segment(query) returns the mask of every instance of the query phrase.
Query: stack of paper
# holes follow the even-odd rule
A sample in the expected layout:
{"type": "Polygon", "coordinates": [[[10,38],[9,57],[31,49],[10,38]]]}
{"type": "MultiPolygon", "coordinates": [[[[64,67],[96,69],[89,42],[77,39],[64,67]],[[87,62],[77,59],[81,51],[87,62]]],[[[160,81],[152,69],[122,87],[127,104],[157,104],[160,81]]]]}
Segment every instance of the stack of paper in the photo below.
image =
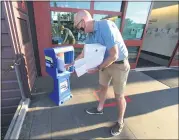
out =
{"type": "Polygon", "coordinates": [[[86,73],[87,71],[87,69],[84,58],[82,59],[80,59],[74,62],[76,63],[74,64],[76,73],[78,77],[79,77],[86,73]]]}
{"type": "Polygon", "coordinates": [[[96,68],[98,66],[103,62],[104,57],[106,49],[106,47],[100,44],[86,44],[84,47],[84,58],[80,59],[76,61],[75,62],[74,67],[75,65],[75,70],[78,77],[82,76],[84,74],[90,69],[96,68]]]}

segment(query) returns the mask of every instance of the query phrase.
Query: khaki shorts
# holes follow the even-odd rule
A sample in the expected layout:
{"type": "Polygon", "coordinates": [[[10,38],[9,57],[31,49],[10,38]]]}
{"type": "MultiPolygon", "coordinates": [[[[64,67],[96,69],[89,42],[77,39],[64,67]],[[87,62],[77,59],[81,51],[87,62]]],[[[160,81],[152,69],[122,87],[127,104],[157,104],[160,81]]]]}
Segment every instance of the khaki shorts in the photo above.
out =
{"type": "Polygon", "coordinates": [[[117,98],[119,98],[122,94],[123,96],[123,91],[126,85],[127,81],[130,68],[130,66],[128,60],[126,60],[125,59],[124,64],[113,64],[106,68],[102,71],[99,72],[99,81],[100,85],[105,86],[109,86],[112,79],[112,81],[113,87],[116,99],[117,98]]]}

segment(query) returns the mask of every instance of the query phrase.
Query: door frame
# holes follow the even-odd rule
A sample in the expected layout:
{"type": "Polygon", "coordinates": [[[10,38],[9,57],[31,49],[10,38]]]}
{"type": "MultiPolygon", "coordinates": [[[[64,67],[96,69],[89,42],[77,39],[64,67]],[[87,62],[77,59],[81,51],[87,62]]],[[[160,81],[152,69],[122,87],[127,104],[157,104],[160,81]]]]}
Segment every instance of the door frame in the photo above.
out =
{"type": "Polygon", "coordinates": [[[179,39],[174,50],[170,59],[168,66],[169,67],[175,66],[179,66],[179,60],[176,60],[174,59],[177,52],[179,52],[179,39]]]}

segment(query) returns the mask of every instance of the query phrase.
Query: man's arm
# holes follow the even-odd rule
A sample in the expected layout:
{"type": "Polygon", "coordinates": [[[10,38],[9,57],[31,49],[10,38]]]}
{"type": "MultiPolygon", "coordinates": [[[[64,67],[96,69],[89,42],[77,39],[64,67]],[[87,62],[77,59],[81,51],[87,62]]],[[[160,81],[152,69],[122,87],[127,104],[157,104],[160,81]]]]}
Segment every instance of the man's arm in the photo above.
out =
{"type": "Polygon", "coordinates": [[[118,55],[119,51],[118,50],[118,46],[116,45],[109,50],[109,55],[106,59],[99,67],[99,69],[101,69],[105,68],[109,66],[118,59],[118,55]]]}

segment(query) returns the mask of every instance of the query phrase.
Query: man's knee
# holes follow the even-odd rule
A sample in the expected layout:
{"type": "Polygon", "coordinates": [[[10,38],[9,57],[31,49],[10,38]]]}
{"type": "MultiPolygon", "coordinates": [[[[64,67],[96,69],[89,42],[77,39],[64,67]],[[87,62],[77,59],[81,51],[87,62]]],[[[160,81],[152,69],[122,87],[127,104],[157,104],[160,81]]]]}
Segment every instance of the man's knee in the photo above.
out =
{"type": "Polygon", "coordinates": [[[115,92],[115,99],[119,101],[122,100],[124,100],[125,99],[124,94],[116,94],[115,92]]]}
{"type": "Polygon", "coordinates": [[[108,88],[109,86],[100,85],[100,91],[104,91],[103,92],[108,90],[108,88]]]}

